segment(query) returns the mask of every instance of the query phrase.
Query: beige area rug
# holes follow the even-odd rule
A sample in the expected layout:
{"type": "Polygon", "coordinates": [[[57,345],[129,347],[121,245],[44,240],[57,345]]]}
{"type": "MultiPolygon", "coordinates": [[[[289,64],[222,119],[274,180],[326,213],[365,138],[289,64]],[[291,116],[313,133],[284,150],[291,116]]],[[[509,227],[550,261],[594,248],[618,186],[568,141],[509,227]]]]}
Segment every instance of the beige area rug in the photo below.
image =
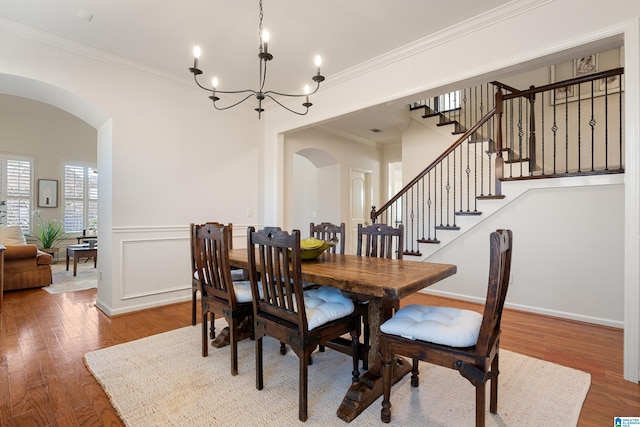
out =
{"type": "MultiPolygon", "coordinates": [[[[201,325],[199,324],[88,353],[84,357],[86,365],[104,389],[126,426],[270,426],[303,425],[298,419],[298,359],[291,350],[284,356],[279,355],[279,343],[268,337],[264,339],[264,390],[258,391],[255,387],[254,341],[246,340],[239,344],[239,375],[231,377],[229,348],[210,348],[208,357],[202,358],[200,341],[201,325]]],[[[575,426],[590,384],[589,374],[501,349],[498,415],[487,413],[487,426],[503,426],[562,427],[575,426]]],[[[392,426],[474,426],[474,387],[453,370],[422,363],[420,372],[421,384],[417,389],[410,386],[410,374],[392,388],[392,426]]],[[[309,368],[309,418],[305,426],[347,425],[336,416],[336,411],[350,384],[351,358],[336,351],[327,350],[323,353],[314,352],[314,363],[309,368]]],[[[380,425],[381,397],[348,425],[357,426],[380,425]]],[[[223,320],[216,320],[217,328],[227,325],[223,320]]]]}
{"type": "Polygon", "coordinates": [[[68,272],[66,269],[66,262],[64,259],[61,261],[57,261],[52,267],[53,283],[49,286],[41,288],[52,294],[57,294],[97,288],[97,270],[94,266],[93,260],[86,261],[82,258],[78,263],[77,276],[73,277],[73,265],[71,260],[68,272]]]}

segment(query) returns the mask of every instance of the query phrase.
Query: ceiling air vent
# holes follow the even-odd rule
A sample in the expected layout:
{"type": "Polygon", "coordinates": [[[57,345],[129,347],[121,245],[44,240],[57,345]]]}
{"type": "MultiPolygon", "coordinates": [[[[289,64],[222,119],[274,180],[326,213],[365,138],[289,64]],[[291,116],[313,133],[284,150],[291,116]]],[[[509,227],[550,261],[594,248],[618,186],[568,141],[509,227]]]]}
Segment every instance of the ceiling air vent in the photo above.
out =
{"type": "Polygon", "coordinates": [[[374,133],[378,133],[383,132],[379,129],[375,128],[369,130],[374,133]]]}

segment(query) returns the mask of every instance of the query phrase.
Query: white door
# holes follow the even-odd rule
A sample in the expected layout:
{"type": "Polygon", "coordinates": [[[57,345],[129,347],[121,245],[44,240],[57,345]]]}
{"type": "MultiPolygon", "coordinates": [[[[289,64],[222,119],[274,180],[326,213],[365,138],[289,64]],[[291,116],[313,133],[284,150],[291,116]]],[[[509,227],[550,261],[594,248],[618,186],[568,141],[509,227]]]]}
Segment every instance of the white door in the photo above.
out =
{"type": "Polygon", "coordinates": [[[355,169],[351,169],[350,178],[350,217],[348,227],[350,236],[347,241],[346,253],[355,254],[357,249],[357,232],[358,224],[369,225],[370,221],[371,197],[371,171],[355,169]]]}

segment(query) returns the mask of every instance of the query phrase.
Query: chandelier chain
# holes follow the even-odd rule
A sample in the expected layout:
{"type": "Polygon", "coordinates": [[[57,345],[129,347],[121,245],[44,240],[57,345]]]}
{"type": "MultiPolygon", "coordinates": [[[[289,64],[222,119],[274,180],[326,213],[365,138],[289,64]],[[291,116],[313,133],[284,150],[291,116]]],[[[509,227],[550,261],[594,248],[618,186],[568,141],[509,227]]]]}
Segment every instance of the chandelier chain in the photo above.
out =
{"type": "MultiPolygon", "coordinates": [[[[261,41],[262,40],[263,26],[263,11],[262,0],[260,0],[259,3],[259,29],[258,40],[261,41]]],[[[260,46],[259,47],[261,53],[263,50],[262,44],[260,41],[260,46]]]]}

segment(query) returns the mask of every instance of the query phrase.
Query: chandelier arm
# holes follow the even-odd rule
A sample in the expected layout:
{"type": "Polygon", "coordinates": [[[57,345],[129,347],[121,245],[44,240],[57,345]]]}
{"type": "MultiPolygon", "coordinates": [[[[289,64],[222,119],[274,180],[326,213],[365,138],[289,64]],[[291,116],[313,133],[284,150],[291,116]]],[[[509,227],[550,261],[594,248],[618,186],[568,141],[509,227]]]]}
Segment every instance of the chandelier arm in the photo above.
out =
{"type": "Polygon", "coordinates": [[[194,80],[198,87],[199,87],[204,90],[208,91],[212,91],[212,89],[210,88],[208,88],[200,84],[197,77],[198,74],[194,73],[194,80]]]}
{"type": "Polygon", "coordinates": [[[309,107],[306,107],[306,110],[302,113],[294,110],[286,106],[281,103],[275,98],[267,94],[264,95],[269,98],[275,102],[282,107],[291,112],[298,115],[305,115],[308,113],[309,107]]]}
{"type": "Polygon", "coordinates": [[[290,94],[282,93],[275,91],[268,91],[264,92],[265,95],[272,94],[279,96],[292,97],[301,97],[310,96],[314,94],[318,91],[320,86],[320,82],[317,82],[317,85],[315,89],[311,92],[307,94],[290,94]]]}
{"type": "Polygon", "coordinates": [[[246,97],[239,101],[231,105],[224,107],[218,107],[215,102],[215,100],[212,101],[213,105],[215,109],[220,111],[229,109],[234,107],[242,103],[254,95],[252,94],[250,94],[246,96],[246,97]]]}
{"type": "Polygon", "coordinates": [[[257,94],[257,92],[253,90],[249,89],[236,91],[227,91],[209,88],[200,84],[197,78],[197,75],[194,75],[194,80],[197,85],[197,86],[206,91],[224,94],[234,94],[249,93],[248,97],[252,96],[257,94]]]}
{"type": "Polygon", "coordinates": [[[210,92],[214,92],[216,94],[239,94],[246,93],[250,94],[247,96],[255,96],[258,92],[255,91],[250,89],[234,91],[227,91],[215,89],[216,90],[209,89],[205,89],[210,92]]]}

